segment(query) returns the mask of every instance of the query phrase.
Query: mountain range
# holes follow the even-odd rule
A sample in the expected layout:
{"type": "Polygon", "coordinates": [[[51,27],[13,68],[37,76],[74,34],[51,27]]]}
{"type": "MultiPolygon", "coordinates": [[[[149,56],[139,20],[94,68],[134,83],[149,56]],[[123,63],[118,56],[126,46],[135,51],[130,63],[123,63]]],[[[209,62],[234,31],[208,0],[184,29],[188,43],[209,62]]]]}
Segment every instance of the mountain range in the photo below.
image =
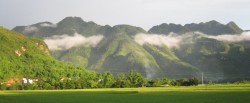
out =
{"type": "Polygon", "coordinates": [[[61,61],[69,63],[96,71],[100,72],[109,71],[115,74],[127,72],[132,69],[141,73],[148,78],[168,77],[169,78],[184,78],[195,77],[200,78],[203,71],[206,80],[216,81],[221,80],[233,80],[249,78],[250,68],[250,46],[248,40],[241,36],[248,37],[248,32],[245,32],[240,28],[234,22],[230,22],[224,25],[214,20],[207,22],[198,24],[194,23],[184,25],[174,24],[172,23],[168,24],[164,23],[153,27],[147,31],[142,28],[129,25],[117,25],[113,26],[105,25],[106,26],[99,25],[93,22],[87,22],[78,17],[67,17],[55,24],[48,22],[42,22],[27,26],[17,26],[12,30],[30,37],[41,39],[47,44],[53,57],[61,61]],[[237,40],[229,38],[238,38],[237,40]]]}

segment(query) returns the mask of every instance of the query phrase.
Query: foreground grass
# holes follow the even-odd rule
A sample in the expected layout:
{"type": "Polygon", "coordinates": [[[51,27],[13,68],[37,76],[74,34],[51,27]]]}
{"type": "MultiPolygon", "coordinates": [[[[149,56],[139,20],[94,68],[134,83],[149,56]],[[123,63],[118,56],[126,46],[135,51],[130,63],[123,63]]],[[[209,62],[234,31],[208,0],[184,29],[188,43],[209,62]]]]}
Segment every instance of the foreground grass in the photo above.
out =
{"type": "Polygon", "coordinates": [[[149,88],[124,88],[122,89],[118,88],[104,89],[93,89],[71,90],[48,90],[14,91],[0,91],[0,103],[242,103],[250,101],[250,85],[211,85],[209,86],[183,87],[171,87],[149,88]]]}

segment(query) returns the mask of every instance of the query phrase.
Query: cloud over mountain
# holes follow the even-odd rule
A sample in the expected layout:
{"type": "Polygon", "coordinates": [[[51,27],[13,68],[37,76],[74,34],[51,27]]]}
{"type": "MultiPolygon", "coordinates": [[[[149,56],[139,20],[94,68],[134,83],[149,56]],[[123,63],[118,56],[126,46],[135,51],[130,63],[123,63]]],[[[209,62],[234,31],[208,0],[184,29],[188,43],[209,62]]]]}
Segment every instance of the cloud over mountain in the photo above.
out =
{"type": "Polygon", "coordinates": [[[208,22],[196,23],[192,23],[184,25],[174,24],[172,23],[168,24],[164,23],[153,27],[147,32],[139,27],[128,25],[121,25],[111,26],[107,25],[103,26],[92,22],[87,22],[78,17],[67,17],[56,24],[55,28],[49,27],[54,23],[46,22],[42,22],[28,26],[19,26],[13,29],[13,30],[24,34],[31,37],[37,37],[44,40],[49,47],[53,56],[58,59],[65,62],[71,63],[78,66],[82,66],[99,72],[109,71],[113,73],[126,73],[132,69],[143,74],[146,78],[155,78],[164,76],[170,78],[184,78],[195,77],[199,75],[201,71],[212,74],[208,79],[213,81],[223,79],[230,79],[232,73],[240,77],[249,77],[249,54],[250,48],[247,42],[237,43],[233,42],[247,41],[249,37],[249,33],[242,33],[243,31],[233,21],[227,24],[223,24],[213,20],[208,22]],[[29,33],[24,33],[24,31],[33,31],[29,33]],[[224,74],[218,76],[214,73],[224,74]],[[39,31],[35,31],[35,26],[39,31]]]}
{"type": "Polygon", "coordinates": [[[139,44],[142,45],[146,43],[149,43],[150,44],[159,46],[164,45],[168,46],[170,48],[178,48],[182,39],[180,36],[176,36],[173,34],[172,36],[171,34],[166,36],[167,35],[151,34],[145,34],[139,33],[141,34],[138,34],[134,36],[134,40],[139,44]]]}
{"type": "Polygon", "coordinates": [[[45,23],[40,24],[41,27],[53,27],[54,28],[58,26],[55,24],[45,23]]]}
{"type": "Polygon", "coordinates": [[[73,36],[65,35],[67,34],[63,35],[57,35],[47,38],[44,40],[45,42],[48,46],[50,50],[59,50],[70,49],[70,48],[83,45],[84,46],[88,46],[95,47],[103,38],[103,36],[102,35],[98,35],[87,37],[85,37],[79,34],[75,33],[73,36]]]}
{"type": "Polygon", "coordinates": [[[162,46],[163,45],[168,46],[170,48],[179,48],[181,44],[192,43],[193,43],[193,39],[196,38],[203,37],[201,36],[206,36],[205,34],[198,32],[190,32],[183,34],[181,34],[173,33],[172,32],[167,35],[161,34],[146,34],[140,33],[134,36],[134,40],[139,44],[142,45],[146,43],[148,43],[152,45],[162,46]]]}
{"type": "Polygon", "coordinates": [[[231,35],[233,34],[226,34],[215,36],[208,36],[208,38],[211,38],[216,39],[222,41],[230,42],[234,43],[235,42],[250,41],[250,32],[244,32],[240,34],[231,35]]]}

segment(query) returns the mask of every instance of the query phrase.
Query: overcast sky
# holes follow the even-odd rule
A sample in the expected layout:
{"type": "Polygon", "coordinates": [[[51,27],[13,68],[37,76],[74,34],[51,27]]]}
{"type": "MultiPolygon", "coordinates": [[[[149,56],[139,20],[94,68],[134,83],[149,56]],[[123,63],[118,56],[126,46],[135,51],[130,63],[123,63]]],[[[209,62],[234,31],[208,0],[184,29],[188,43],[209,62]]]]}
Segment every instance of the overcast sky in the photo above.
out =
{"type": "Polygon", "coordinates": [[[227,23],[230,21],[235,21],[241,28],[246,29],[250,29],[250,0],[0,0],[0,25],[5,27],[11,29],[16,26],[27,25],[45,21],[49,21],[53,23],[56,23],[68,16],[76,16],[81,18],[86,21],[93,21],[101,25],[107,25],[128,24],[142,27],[147,30],[153,26],[158,25],[162,23],[175,23],[180,24],[206,22],[212,20],[216,20],[222,23],[227,23]]]}

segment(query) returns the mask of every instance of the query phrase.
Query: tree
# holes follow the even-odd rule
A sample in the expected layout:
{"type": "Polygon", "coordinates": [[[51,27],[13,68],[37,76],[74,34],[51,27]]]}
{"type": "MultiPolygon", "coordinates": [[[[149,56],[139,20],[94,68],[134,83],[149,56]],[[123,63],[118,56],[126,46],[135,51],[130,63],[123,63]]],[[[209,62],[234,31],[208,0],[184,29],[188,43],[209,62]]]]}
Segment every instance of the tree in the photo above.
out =
{"type": "Polygon", "coordinates": [[[161,79],[162,85],[169,85],[171,81],[172,80],[170,80],[167,78],[163,78],[161,79]]]}
{"type": "Polygon", "coordinates": [[[119,73],[116,80],[115,81],[115,82],[112,87],[121,88],[129,87],[126,85],[126,78],[124,74],[123,73],[119,73]]]}
{"type": "Polygon", "coordinates": [[[56,82],[57,81],[53,78],[50,78],[49,81],[48,81],[50,85],[55,86],[56,82]]]}
{"type": "Polygon", "coordinates": [[[51,85],[50,84],[46,82],[46,83],[43,84],[42,88],[47,90],[51,89],[51,85]]]}
{"type": "Polygon", "coordinates": [[[114,82],[114,78],[112,74],[109,72],[105,72],[103,75],[103,84],[105,88],[111,87],[112,86],[114,82]]]}
{"type": "Polygon", "coordinates": [[[137,87],[144,87],[146,85],[146,81],[144,77],[139,73],[136,73],[134,77],[134,85],[137,87]]]}
{"type": "Polygon", "coordinates": [[[33,84],[25,83],[27,84],[23,84],[23,89],[26,90],[33,90],[35,85],[33,84]]]}
{"type": "Polygon", "coordinates": [[[75,89],[75,84],[73,80],[68,79],[64,82],[66,82],[66,89],[75,89]]]}
{"type": "Polygon", "coordinates": [[[188,78],[189,85],[192,86],[197,86],[199,82],[200,81],[196,78],[190,78],[189,80],[188,78]]]}
{"type": "Polygon", "coordinates": [[[127,76],[126,84],[130,86],[128,87],[134,87],[134,70],[130,70],[128,75],[127,76]]]}
{"type": "Polygon", "coordinates": [[[61,89],[66,89],[66,83],[62,81],[59,83],[60,90],[61,89]]]}
{"type": "Polygon", "coordinates": [[[149,80],[147,86],[150,87],[158,87],[162,85],[162,81],[159,79],[152,79],[154,80],[149,80]]]}
{"type": "Polygon", "coordinates": [[[80,81],[78,80],[74,82],[75,84],[75,88],[78,89],[82,89],[82,86],[80,81]]]}
{"type": "Polygon", "coordinates": [[[6,90],[7,89],[7,85],[4,83],[2,84],[0,84],[0,90],[6,90]]]}

